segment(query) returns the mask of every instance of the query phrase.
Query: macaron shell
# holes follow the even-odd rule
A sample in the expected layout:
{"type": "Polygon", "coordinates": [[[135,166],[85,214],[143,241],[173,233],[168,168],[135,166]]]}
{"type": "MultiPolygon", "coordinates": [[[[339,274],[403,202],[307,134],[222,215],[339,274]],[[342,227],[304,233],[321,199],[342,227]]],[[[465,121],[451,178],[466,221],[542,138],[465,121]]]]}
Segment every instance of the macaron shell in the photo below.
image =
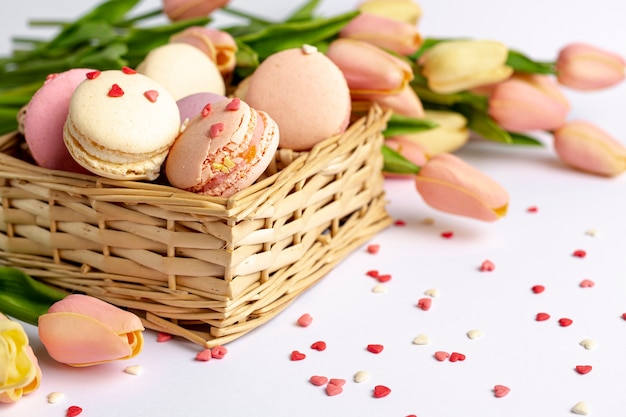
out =
{"type": "Polygon", "coordinates": [[[68,151],[63,140],[63,127],[69,112],[70,100],[75,89],[86,77],[87,73],[94,69],[82,68],[76,68],[60,73],[51,75],[35,93],[27,105],[23,121],[24,137],[33,158],[39,166],[50,169],[81,173],[89,172],[74,160],[68,151]]]}
{"type": "Polygon", "coordinates": [[[226,99],[226,97],[219,94],[207,92],[198,92],[200,93],[195,93],[177,100],[177,105],[179,109],[181,124],[187,119],[191,119],[199,114],[208,103],[212,104],[226,99]]]}

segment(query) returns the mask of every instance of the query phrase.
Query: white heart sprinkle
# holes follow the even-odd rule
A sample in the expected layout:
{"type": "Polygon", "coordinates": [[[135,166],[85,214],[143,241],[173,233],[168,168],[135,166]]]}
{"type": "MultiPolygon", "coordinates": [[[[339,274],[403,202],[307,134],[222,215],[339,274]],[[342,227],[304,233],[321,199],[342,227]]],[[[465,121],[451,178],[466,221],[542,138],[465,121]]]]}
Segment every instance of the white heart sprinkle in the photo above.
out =
{"type": "Polygon", "coordinates": [[[48,403],[53,404],[54,404],[61,401],[65,398],[65,394],[60,392],[51,392],[51,393],[47,395],[47,399],[48,403]]]}
{"type": "Polygon", "coordinates": [[[318,52],[318,51],[317,47],[308,44],[304,44],[302,47],[302,52],[305,54],[313,54],[318,52]]]}
{"type": "Polygon", "coordinates": [[[429,289],[425,291],[424,294],[425,295],[435,298],[436,297],[440,294],[439,293],[437,289],[429,289]]]}
{"type": "Polygon", "coordinates": [[[374,287],[373,286],[372,292],[377,293],[386,293],[387,291],[387,290],[386,286],[382,285],[383,284],[379,284],[374,287]]]}
{"type": "Polygon", "coordinates": [[[596,348],[597,346],[597,342],[591,339],[583,339],[579,344],[587,350],[592,350],[596,348]]]}
{"type": "Polygon", "coordinates": [[[129,366],[124,369],[124,372],[131,375],[140,375],[143,373],[143,369],[141,365],[131,365],[133,366],[129,366]]]}
{"type": "Polygon", "coordinates": [[[361,371],[356,372],[354,376],[354,382],[359,383],[365,382],[365,381],[369,380],[370,376],[370,374],[366,371],[361,370],[361,371]]]}
{"type": "Polygon", "coordinates": [[[579,401],[581,402],[576,403],[572,409],[572,413],[580,415],[588,415],[589,413],[589,409],[587,405],[584,401],[579,401]]]}
{"type": "Polygon", "coordinates": [[[484,335],[484,333],[480,330],[476,329],[472,329],[467,332],[467,337],[472,340],[475,340],[483,337],[484,335]]]}
{"type": "Polygon", "coordinates": [[[585,232],[586,235],[591,236],[593,237],[597,235],[597,231],[594,229],[590,229],[585,232]]]}
{"type": "Polygon", "coordinates": [[[413,344],[418,345],[428,345],[430,342],[430,340],[427,335],[421,334],[420,334],[413,339],[413,344]]]}

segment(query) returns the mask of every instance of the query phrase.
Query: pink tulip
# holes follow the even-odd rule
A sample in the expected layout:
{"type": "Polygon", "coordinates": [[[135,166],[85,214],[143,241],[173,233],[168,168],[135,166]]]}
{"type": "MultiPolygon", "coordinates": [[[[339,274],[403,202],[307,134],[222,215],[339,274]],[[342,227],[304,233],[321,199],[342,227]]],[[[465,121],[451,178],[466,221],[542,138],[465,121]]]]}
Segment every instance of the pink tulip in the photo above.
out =
{"type": "MultiPolygon", "coordinates": [[[[397,152],[405,158],[417,166],[421,166],[425,165],[429,157],[424,147],[419,144],[399,136],[397,137],[392,137],[385,139],[385,143],[388,147],[397,152]]],[[[414,174],[401,174],[386,172],[384,172],[385,177],[394,178],[410,178],[414,177],[414,174]]]]}
{"type": "Polygon", "coordinates": [[[410,85],[406,85],[399,93],[393,94],[372,94],[366,95],[350,94],[354,102],[362,101],[373,102],[377,103],[383,110],[391,110],[397,114],[409,117],[421,118],[424,117],[424,109],[421,101],[415,92],[415,91],[410,85]]]}
{"type": "Polygon", "coordinates": [[[16,321],[11,320],[2,314],[0,314],[0,403],[12,403],[20,400],[22,396],[34,391],[39,387],[41,379],[41,370],[32,349],[28,343],[28,338],[21,324],[16,321]]]}
{"type": "Polygon", "coordinates": [[[339,37],[360,40],[396,53],[405,56],[415,53],[423,41],[415,25],[381,16],[369,13],[361,13],[344,26],[339,34],[339,37]]]}
{"type": "Polygon", "coordinates": [[[205,53],[216,64],[222,75],[226,75],[232,73],[236,65],[236,59],[237,45],[235,39],[227,32],[212,28],[196,26],[186,28],[186,29],[174,35],[170,38],[170,42],[177,42],[186,43],[196,47],[205,53]]]}
{"type": "Polygon", "coordinates": [[[548,76],[542,75],[530,75],[526,76],[516,76],[494,86],[489,99],[489,115],[504,129],[515,132],[521,132],[533,130],[552,130],[562,126],[565,122],[570,106],[567,100],[560,90],[556,82],[548,76]]]}
{"type": "Polygon", "coordinates": [[[508,207],[509,197],[506,191],[492,179],[468,164],[453,154],[440,154],[433,157],[423,166],[415,179],[417,190],[427,204],[441,211],[485,221],[494,221],[505,215],[508,207]]]}
{"type": "Polygon", "coordinates": [[[554,132],[554,149],[561,160],[578,169],[599,175],[610,176],[618,175],[626,170],[626,147],[600,128],[588,122],[582,121],[574,121],[566,124],[554,132]]]}
{"type": "Polygon", "coordinates": [[[342,71],[347,81],[352,95],[386,94],[396,94],[401,92],[413,78],[412,68],[408,63],[375,46],[365,42],[351,39],[340,38],[334,41],[329,45],[326,54],[342,71]]]}
{"type": "Polygon", "coordinates": [[[143,344],[143,326],[140,319],[135,315],[96,298],[85,295],[73,294],[52,305],[46,314],[40,316],[38,324],[40,338],[52,358],[59,362],[74,366],[88,366],[120,359],[128,359],[134,357],[141,351],[143,344]]]}
{"type": "Polygon", "coordinates": [[[557,78],[560,83],[571,88],[579,90],[595,90],[613,86],[621,82],[625,77],[626,60],[622,56],[593,46],[581,43],[575,43],[565,46],[559,53],[556,64],[557,78]]]}
{"type": "Polygon", "coordinates": [[[171,21],[175,21],[199,17],[203,17],[207,16],[217,9],[226,6],[229,2],[229,0],[163,0],[163,11],[171,21]]]}

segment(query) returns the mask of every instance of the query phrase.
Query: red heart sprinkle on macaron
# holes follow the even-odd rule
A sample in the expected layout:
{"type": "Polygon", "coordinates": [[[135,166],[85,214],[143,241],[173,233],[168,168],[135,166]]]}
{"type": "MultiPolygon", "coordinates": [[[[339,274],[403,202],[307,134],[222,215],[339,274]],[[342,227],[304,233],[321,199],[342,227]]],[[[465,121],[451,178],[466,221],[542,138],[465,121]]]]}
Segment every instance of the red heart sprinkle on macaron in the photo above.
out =
{"type": "Polygon", "coordinates": [[[67,411],[66,412],[66,417],[75,417],[81,414],[83,410],[82,409],[81,407],[73,405],[73,406],[68,407],[67,411]]]}
{"type": "Polygon", "coordinates": [[[385,397],[391,393],[391,389],[383,385],[377,385],[374,387],[374,391],[373,396],[376,398],[381,398],[385,397]]]}
{"type": "Polygon", "coordinates": [[[454,233],[450,231],[446,231],[446,232],[441,233],[441,237],[446,238],[448,239],[453,237],[454,233]]]}
{"type": "Polygon", "coordinates": [[[321,386],[327,383],[328,382],[328,378],[324,376],[314,375],[315,376],[311,376],[309,380],[311,384],[315,385],[316,386],[321,386]]]}
{"type": "Polygon", "coordinates": [[[567,318],[562,318],[558,320],[560,326],[565,327],[570,326],[573,322],[571,319],[567,318]]]}
{"type": "Polygon", "coordinates": [[[168,341],[172,339],[172,335],[167,333],[162,332],[158,332],[157,337],[157,342],[164,342],[168,341]]]}
{"type": "Polygon", "coordinates": [[[500,398],[505,396],[510,392],[510,388],[506,386],[502,385],[495,385],[493,389],[495,397],[500,398]]]}
{"type": "Polygon", "coordinates": [[[108,96],[111,97],[120,97],[124,95],[124,92],[121,87],[117,84],[113,84],[110,89],[108,93],[108,96]]]}
{"type": "Polygon", "coordinates": [[[342,393],[343,392],[343,388],[340,386],[332,384],[328,384],[325,389],[328,396],[334,396],[342,393]]]}
{"type": "Polygon", "coordinates": [[[536,321],[545,321],[551,318],[549,314],[544,312],[539,312],[541,313],[537,313],[536,317],[536,321]]]}
{"type": "Polygon", "coordinates": [[[203,108],[201,112],[201,117],[205,118],[206,117],[211,113],[212,108],[211,103],[207,103],[203,108]]]}
{"type": "Polygon", "coordinates": [[[208,349],[208,348],[201,351],[196,354],[195,359],[199,361],[208,361],[212,358],[211,349],[208,349]]]}
{"type": "Polygon", "coordinates": [[[292,352],[290,357],[292,361],[298,361],[302,360],[306,358],[306,355],[296,350],[292,352]]]}
{"type": "Polygon", "coordinates": [[[464,354],[456,352],[452,352],[449,358],[450,362],[463,361],[467,358],[466,357],[464,354]]]}
{"type": "Polygon", "coordinates": [[[439,361],[444,361],[451,355],[447,352],[443,351],[436,351],[434,354],[435,359],[439,361]]]}
{"type": "Polygon", "coordinates": [[[595,283],[591,280],[587,279],[585,279],[581,281],[579,285],[583,288],[589,288],[594,287],[595,283]]]}
{"type": "Polygon", "coordinates": [[[157,101],[159,94],[157,90],[148,90],[144,92],[144,96],[151,102],[154,103],[157,101]]]}
{"type": "Polygon", "coordinates": [[[384,347],[383,345],[379,344],[368,344],[367,346],[367,350],[372,353],[377,354],[383,351],[384,347]]]}
{"type": "Polygon", "coordinates": [[[584,258],[586,256],[586,252],[583,250],[578,249],[580,250],[574,250],[573,255],[575,257],[584,258]]]}
{"type": "Polygon", "coordinates": [[[422,310],[426,311],[430,309],[432,305],[432,299],[430,298],[426,298],[426,297],[418,300],[417,307],[421,309],[422,310]]]}
{"type": "Polygon", "coordinates": [[[217,345],[211,349],[211,354],[212,358],[218,359],[222,359],[228,352],[227,348],[223,346],[219,345],[217,345]]]}
{"type": "Polygon", "coordinates": [[[97,78],[101,73],[101,71],[95,70],[96,71],[91,71],[86,73],[86,78],[92,80],[97,78]]]}
{"type": "Polygon", "coordinates": [[[121,69],[124,74],[132,75],[137,73],[137,71],[127,66],[123,66],[121,69]]]}
{"type": "Polygon", "coordinates": [[[224,129],[224,124],[220,122],[212,125],[211,125],[209,133],[210,138],[215,138],[219,136],[224,129]]]}
{"type": "Polygon", "coordinates": [[[495,269],[495,265],[492,261],[488,260],[484,260],[486,261],[483,261],[480,267],[480,271],[485,272],[489,272],[494,270],[495,269]]]}
{"type": "Polygon", "coordinates": [[[326,342],[322,341],[316,341],[318,342],[314,342],[311,346],[311,350],[312,349],[319,351],[324,351],[326,348],[327,347],[326,342]]]}
{"type": "Polygon", "coordinates": [[[579,365],[575,367],[575,370],[580,374],[585,374],[589,373],[592,369],[592,366],[588,365],[579,365]]]}
{"type": "Polygon", "coordinates": [[[305,313],[298,318],[297,323],[298,325],[302,327],[306,327],[310,325],[312,323],[313,319],[311,315],[307,313],[305,313]]]}
{"type": "Polygon", "coordinates": [[[241,101],[238,97],[236,97],[231,100],[231,102],[226,106],[226,110],[233,111],[239,110],[241,101]]]}
{"type": "Polygon", "coordinates": [[[533,293],[538,294],[539,294],[545,291],[545,287],[542,285],[536,285],[531,288],[531,289],[533,293]]]}

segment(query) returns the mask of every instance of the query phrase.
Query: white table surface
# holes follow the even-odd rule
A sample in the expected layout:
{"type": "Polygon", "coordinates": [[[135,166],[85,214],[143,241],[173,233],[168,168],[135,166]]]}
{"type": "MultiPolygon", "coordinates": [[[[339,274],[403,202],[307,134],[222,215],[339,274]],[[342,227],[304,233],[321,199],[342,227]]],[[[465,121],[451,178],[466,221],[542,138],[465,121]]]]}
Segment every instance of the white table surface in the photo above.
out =
{"type": "MultiPolygon", "coordinates": [[[[179,339],[157,344],[155,332],[145,331],[145,350],[136,358],[95,367],[74,369],[54,362],[46,354],[32,326],[26,326],[44,373],[40,389],[13,405],[0,405],[1,416],[64,416],[68,405],[80,405],[83,417],[146,416],[234,417],[239,416],[406,416],[412,414],[422,417],[553,417],[573,415],[570,408],[584,400],[593,416],[618,416],[626,414],[626,321],[620,317],[626,310],[626,177],[600,178],[570,170],[557,161],[547,140],[545,149],[510,148],[492,143],[469,143],[457,154],[500,182],[511,193],[510,214],[497,223],[484,223],[433,211],[422,202],[409,180],[387,180],[390,214],[407,225],[390,227],[371,240],[382,248],[375,256],[360,248],[268,324],[227,345],[228,353],[224,360],[194,361],[198,346],[179,339]],[[343,393],[332,397],[307,381],[313,375],[347,379],[343,393]],[[376,282],[364,273],[371,268],[393,275],[383,294],[372,292],[376,282]],[[438,362],[432,355],[439,350],[466,354],[464,362],[438,362]],[[439,291],[429,312],[418,309],[416,303],[429,288],[439,291]],[[371,394],[375,385],[386,385],[393,391],[387,397],[377,399],[371,394]],[[56,390],[66,395],[62,403],[47,404],[46,395],[56,390]],[[510,394],[497,399],[491,390],[497,383],[510,387],[510,394]],[[306,312],[314,318],[308,328],[297,327],[296,319],[306,312]],[[125,366],[139,364],[145,372],[137,377],[122,372],[125,366]],[[361,369],[371,374],[368,382],[353,383],[353,375],[361,369]],[[479,265],[487,258],[497,265],[493,272],[478,272],[479,265]],[[420,346],[411,343],[419,333],[429,336],[431,344],[420,346]],[[578,343],[585,338],[598,342],[598,348],[587,351],[578,343]],[[306,353],[306,360],[294,362],[288,358],[293,349],[306,353]],[[382,344],[385,348],[378,356],[365,350],[368,344],[382,344]],[[575,365],[592,365],[593,371],[583,376],[574,371],[575,365]],[[480,329],[485,337],[471,341],[465,334],[472,329],[480,329]],[[309,346],[320,339],[329,346],[321,353],[309,346]],[[534,321],[537,312],[548,312],[552,318],[545,322],[534,321]],[[558,318],[569,317],[575,322],[569,327],[559,327],[558,318]],[[546,285],[544,294],[533,294],[530,288],[536,284],[546,285]],[[595,281],[594,288],[580,288],[583,278],[595,281]],[[571,256],[576,249],[588,251],[585,259],[571,256]],[[455,233],[450,240],[439,236],[444,230],[455,233]],[[434,225],[424,225],[423,219],[434,218],[434,225]],[[536,214],[526,211],[531,206],[538,207],[536,214]]],[[[552,60],[560,47],[571,41],[586,41],[626,55],[626,33],[622,2],[615,0],[532,0],[511,3],[498,0],[451,1],[421,0],[424,13],[420,26],[424,37],[465,36],[500,40],[538,59],[552,60]]],[[[75,17],[96,2],[92,0],[80,2],[25,0],[3,4],[0,16],[0,53],[7,54],[10,36],[30,33],[26,28],[27,18],[75,17]]],[[[574,107],[569,117],[592,120],[626,143],[625,107],[626,85],[600,92],[581,93],[565,90],[574,107]]],[[[231,5],[280,18],[295,2],[234,0],[231,5]]],[[[353,8],[353,1],[326,0],[321,7],[328,14],[353,8]]],[[[159,3],[155,0],[142,3],[147,9],[159,3]]]]}

